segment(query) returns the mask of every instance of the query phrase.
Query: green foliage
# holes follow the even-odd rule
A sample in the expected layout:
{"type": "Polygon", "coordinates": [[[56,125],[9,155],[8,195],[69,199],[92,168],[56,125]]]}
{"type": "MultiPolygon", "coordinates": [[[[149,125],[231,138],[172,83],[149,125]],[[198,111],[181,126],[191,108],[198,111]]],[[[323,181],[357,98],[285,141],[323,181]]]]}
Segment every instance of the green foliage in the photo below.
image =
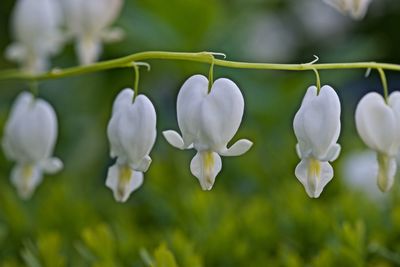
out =
{"type": "Polygon", "coordinates": [[[177,267],[177,264],[174,255],[168,249],[165,244],[162,244],[155,250],[154,255],[154,264],[151,265],[151,267],[177,267]]]}

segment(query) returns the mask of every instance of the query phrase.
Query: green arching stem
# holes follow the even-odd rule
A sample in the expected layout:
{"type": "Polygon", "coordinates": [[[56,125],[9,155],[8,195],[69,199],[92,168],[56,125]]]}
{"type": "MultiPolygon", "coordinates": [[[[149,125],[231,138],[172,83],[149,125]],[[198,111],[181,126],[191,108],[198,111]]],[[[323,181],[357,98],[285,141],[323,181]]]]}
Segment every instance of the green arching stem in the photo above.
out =
{"type": "Polygon", "coordinates": [[[134,99],[138,94],[139,83],[140,75],[139,67],[142,66],[148,67],[147,68],[147,69],[149,72],[151,68],[149,64],[145,62],[132,62],[129,64],[124,65],[126,66],[120,66],[123,67],[133,67],[134,71],[134,96],[132,100],[133,102],[134,100],[134,99]]]}
{"type": "MultiPolygon", "coordinates": [[[[135,71],[134,82],[134,98],[137,97],[138,93],[139,81],[139,67],[138,65],[133,63],[134,73],[135,71]]],[[[132,101],[134,100],[133,98],[132,101]]]]}
{"type": "Polygon", "coordinates": [[[38,90],[39,92],[38,88],[39,86],[37,81],[33,80],[31,80],[29,84],[30,85],[30,89],[33,96],[36,97],[38,96],[38,90]]]}
{"type": "Polygon", "coordinates": [[[110,69],[117,68],[122,68],[126,67],[133,62],[156,59],[161,60],[179,60],[206,63],[210,64],[214,61],[214,65],[231,68],[248,69],[273,70],[302,71],[312,70],[357,69],[375,69],[400,71],[400,65],[395,64],[371,62],[334,63],[320,64],[285,64],[263,63],[241,62],[218,59],[214,59],[210,57],[211,52],[177,52],[155,51],[146,51],[119,58],[95,63],[93,64],[62,69],[52,69],[51,71],[39,74],[31,74],[22,72],[18,70],[5,70],[0,72],[0,80],[8,80],[12,79],[27,80],[41,80],[54,79],[78,75],[110,69]]]}
{"type": "Polygon", "coordinates": [[[208,86],[208,93],[210,93],[211,89],[214,79],[213,80],[214,64],[214,57],[215,56],[211,55],[212,56],[212,60],[210,66],[208,78],[209,81],[208,86]]]}
{"type": "Polygon", "coordinates": [[[388,103],[388,85],[385,73],[382,68],[378,68],[377,70],[378,70],[380,77],[383,89],[385,102],[388,103]]]}
{"type": "Polygon", "coordinates": [[[318,95],[320,91],[321,87],[321,82],[318,70],[317,69],[313,69],[314,72],[316,77],[317,94],[318,95]]]}

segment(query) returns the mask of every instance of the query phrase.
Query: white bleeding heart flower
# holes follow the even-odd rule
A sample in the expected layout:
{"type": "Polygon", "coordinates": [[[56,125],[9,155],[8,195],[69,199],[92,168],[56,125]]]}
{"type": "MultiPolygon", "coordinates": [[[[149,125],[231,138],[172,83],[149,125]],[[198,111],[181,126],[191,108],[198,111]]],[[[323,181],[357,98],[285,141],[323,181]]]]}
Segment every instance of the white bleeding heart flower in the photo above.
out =
{"type": "Polygon", "coordinates": [[[110,154],[112,158],[117,157],[117,161],[113,166],[109,168],[106,182],[106,186],[113,190],[114,198],[119,202],[125,202],[133,191],[140,187],[143,182],[143,172],[146,172],[152,162],[149,154],[155,142],[156,136],[156,113],[153,105],[149,99],[143,95],[139,95],[134,98],[134,92],[130,89],[125,89],[118,94],[114,102],[112,116],[108,125],[107,132],[110,145],[110,154]]]}
{"type": "Polygon", "coordinates": [[[123,0],[60,0],[63,6],[68,34],[72,37],[76,39],[75,48],[81,64],[89,64],[97,61],[102,51],[102,42],[111,42],[120,40],[123,36],[123,31],[118,28],[110,28],[111,24],[116,20],[122,8],[123,0]]]}
{"type": "Polygon", "coordinates": [[[301,161],[297,166],[295,170],[295,174],[297,178],[303,185],[310,198],[318,198],[327,184],[333,177],[334,172],[332,166],[328,163],[335,160],[338,156],[341,149],[340,145],[336,143],[339,137],[341,125],[340,120],[340,114],[341,110],[339,98],[334,89],[329,86],[323,86],[320,90],[319,95],[316,86],[310,86],[307,91],[300,108],[295,116],[293,124],[295,134],[298,141],[296,149],[301,161]]]}
{"type": "Polygon", "coordinates": [[[57,136],[57,120],[55,112],[49,103],[41,99],[35,99],[32,94],[25,92],[19,95],[14,104],[11,111],[10,116],[5,125],[4,134],[2,141],[3,150],[8,159],[17,162],[11,173],[11,182],[16,187],[20,197],[26,199],[30,197],[36,188],[42,181],[43,172],[53,174],[62,169],[63,165],[59,159],[51,156],[52,155],[57,136]]]}
{"type": "Polygon", "coordinates": [[[369,4],[373,1],[371,0],[323,0],[324,2],[333,7],[342,13],[350,16],[354,19],[358,19],[356,20],[362,19],[365,15],[367,11],[369,4]]]}
{"type": "Polygon", "coordinates": [[[14,41],[6,50],[6,57],[10,60],[20,63],[23,70],[31,73],[35,73],[43,71],[47,69],[49,64],[48,60],[50,56],[58,53],[61,47],[63,40],[60,28],[62,21],[62,15],[57,0],[18,0],[14,8],[12,15],[11,27],[14,41]]]}
{"type": "Polygon", "coordinates": [[[367,146],[377,152],[377,158],[379,167],[378,174],[378,185],[381,191],[386,192],[392,187],[397,167],[396,160],[396,156],[399,152],[400,144],[400,92],[394,92],[389,96],[388,103],[386,103],[383,97],[377,93],[373,92],[364,96],[360,101],[356,109],[355,117],[357,130],[361,138],[367,146]]]}
{"type": "Polygon", "coordinates": [[[182,136],[173,130],[164,131],[163,134],[166,139],[171,145],[180,149],[196,149],[197,153],[192,160],[190,165],[190,169],[193,175],[198,179],[203,190],[211,190],[217,175],[221,170],[222,166],[220,155],[225,156],[238,156],[243,154],[249,150],[252,145],[251,141],[244,139],[239,140],[229,148],[227,148],[228,142],[233,138],[239,127],[241,122],[244,110],[244,100],[240,90],[235,83],[228,79],[222,78],[215,81],[212,86],[209,93],[208,88],[209,82],[207,78],[201,75],[193,75],[183,85],[178,95],[177,102],[177,115],[178,123],[182,136]]]}

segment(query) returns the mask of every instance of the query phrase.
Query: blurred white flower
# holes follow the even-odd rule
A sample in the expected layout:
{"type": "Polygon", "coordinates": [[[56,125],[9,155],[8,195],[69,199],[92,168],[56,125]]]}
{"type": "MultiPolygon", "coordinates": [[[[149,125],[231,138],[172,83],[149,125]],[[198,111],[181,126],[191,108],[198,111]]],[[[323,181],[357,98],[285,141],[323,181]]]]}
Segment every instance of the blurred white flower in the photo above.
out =
{"type": "Polygon", "coordinates": [[[265,59],[269,61],[286,61],[291,59],[295,53],[298,46],[298,39],[293,29],[285,16],[276,13],[266,14],[263,12],[259,14],[256,13],[251,15],[241,27],[245,35],[237,35],[236,43],[242,46],[242,52],[245,57],[251,58],[257,60],[265,59]]]}
{"type": "Polygon", "coordinates": [[[342,13],[350,16],[354,19],[362,19],[365,15],[367,11],[368,7],[372,0],[322,0],[326,3],[331,6],[335,8],[342,13]]]}
{"type": "Polygon", "coordinates": [[[357,130],[361,138],[367,146],[377,152],[377,156],[379,168],[378,175],[378,185],[381,191],[386,192],[391,189],[394,182],[394,178],[397,168],[396,159],[400,146],[400,92],[393,92],[389,97],[387,105],[382,96],[374,92],[371,92],[364,96],[360,101],[356,109],[355,117],[357,130]]]}
{"type": "Polygon", "coordinates": [[[340,114],[341,110],[339,98],[335,91],[329,86],[323,86],[318,95],[316,86],[310,86],[307,91],[300,108],[296,114],[293,123],[294,131],[298,141],[296,149],[301,161],[297,166],[295,170],[295,174],[298,179],[303,185],[310,198],[318,198],[326,185],[333,177],[334,172],[332,166],[328,163],[335,160],[338,156],[341,149],[340,145],[336,143],[339,137],[341,125],[340,122],[340,114]]]}
{"type": "Polygon", "coordinates": [[[346,38],[346,34],[350,29],[350,20],[345,20],[340,13],[333,9],[328,7],[322,2],[317,2],[314,0],[301,0],[303,1],[291,0],[290,7],[295,13],[300,24],[304,27],[304,31],[307,36],[306,38],[312,38],[312,41],[319,43],[320,47],[324,43],[331,43],[332,37],[337,42],[346,38]]]}
{"type": "Polygon", "coordinates": [[[154,144],[156,137],[156,113],[154,107],[149,99],[143,95],[139,95],[134,98],[134,92],[130,89],[125,89],[118,94],[114,102],[112,116],[108,125],[107,132],[110,145],[110,154],[112,158],[117,157],[117,161],[113,166],[109,168],[106,182],[106,186],[113,190],[114,198],[120,202],[124,202],[128,199],[130,194],[139,187],[143,182],[143,172],[146,172],[152,162],[149,154],[154,144]]]}
{"type": "Polygon", "coordinates": [[[59,0],[62,4],[65,17],[65,21],[69,36],[75,39],[75,48],[81,64],[89,64],[97,61],[102,51],[102,42],[112,42],[122,39],[123,33],[121,29],[117,28],[110,28],[111,24],[115,21],[119,14],[123,4],[123,0],[59,0]]]}
{"type": "Polygon", "coordinates": [[[225,156],[238,156],[243,154],[249,150],[252,145],[251,141],[244,139],[239,140],[229,148],[227,148],[228,142],[233,138],[239,127],[242,119],[244,108],[244,100],[240,90],[235,83],[228,79],[222,78],[217,80],[213,83],[210,93],[208,89],[209,82],[207,78],[201,75],[194,75],[185,82],[180,90],[177,100],[177,114],[178,124],[182,134],[182,138],[177,132],[170,130],[162,132],[164,136],[171,145],[180,149],[196,149],[197,153],[191,161],[190,168],[193,175],[198,179],[203,190],[211,190],[217,175],[221,170],[222,166],[220,155],[225,156]]]}
{"type": "Polygon", "coordinates": [[[62,44],[62,36],[59,28],[62,21],[62,16],[57,0],[18,0],[15,5],[12,15],[11,27],[14,42],[6,48],[6,57],[10,60],[15,61],[21,64],[23,70],[33,73],[41,72],[47,69],[49,64],[49,57],[59,52],[62,44]]]}
{"type": "Polygon", "coordinates": [[[11,178],[12,184],[16,187],[20,197],[26,199],[30,197],[37,186],[41,183],[43,172],[51,174],[55,173],[62,169],[63,165],[59,158],[51,157],[57,136],[57,120],[55,112],[49,103],[41,99],[34,99],[32,94],[25,92],[19,95],[14,104],[11,111],[10,116],[5,126],[2,144],[4,152],[8,159],[17,162],[11,173],[11,178]]]}
{"type": "Polygon", "coordinates": [[[378,174],[378,165],[375,152],[371,150],[364,150],[366,151],[354,152],[347,155],[343,160],[343,172],[344,182],[349,186],[357,190],[361,190],[369,197],[374,199],[378,199],[382,197],[383,193],[377,188],[376,183],[376,178],[378,174]]]}

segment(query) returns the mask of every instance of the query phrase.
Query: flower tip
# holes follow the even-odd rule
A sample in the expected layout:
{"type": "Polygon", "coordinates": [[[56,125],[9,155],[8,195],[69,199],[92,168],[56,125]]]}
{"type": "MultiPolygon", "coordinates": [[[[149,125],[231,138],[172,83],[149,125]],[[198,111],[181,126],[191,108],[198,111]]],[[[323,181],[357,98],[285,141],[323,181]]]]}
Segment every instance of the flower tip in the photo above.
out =
{"type": "Polygon", "coordinates": [[[208,182],[204,183],[200,182],[201,187],[203,191],[211,191],[211,190],[213,187],[213,183],[206,183],[208,182]]]}
{"type": "Polygon", "coordinates": [[[29,200],[38,186],[42,181],[42,172],[38,166],[25,164],[17,164],[13,169],[11,173],[11,182],[15,187],[17,191],[19,197],[24,200],[29,200]]]}
{"type": "Polygon", "coordinates": [[[320,161],[316,160],[312,158],[305,158],[300,161],[295,170],[295,175],[297,179],[301,182],[305,189],[307,194],[311,198],[318,198],[327,184],[332,180],[334,172],[332,166],[328,162],[320,161]]]}
{"type": "Polygon", "coordinates": [[[232,145],[229,149],[225,149],[219,153],[220,155],[227,156],[239,156],[244,154],[253,146],[253,142],[252,142],[249,140],[245,139],[241,139],[232,145]]]}
{"type": "Polygon", "coordinates": [[[143,182],[143,173],[135,171],[124,165],[116,164],[109,168],[107,177],[106,182],[106,186],[112,190],[113,192],[114,199],[118,202],[122,203],[127,201],[132,192],[139,188],[143,182]]]}
{"type": "Polygon", "coordinates": [[[167,131],[163,131],[162,133],[164,137],[170,145],[171,145],[182,150],[183,149],[185,148],[184,140],[183,139],[176,131],[170,130],[165,130],[167,131]]]}

